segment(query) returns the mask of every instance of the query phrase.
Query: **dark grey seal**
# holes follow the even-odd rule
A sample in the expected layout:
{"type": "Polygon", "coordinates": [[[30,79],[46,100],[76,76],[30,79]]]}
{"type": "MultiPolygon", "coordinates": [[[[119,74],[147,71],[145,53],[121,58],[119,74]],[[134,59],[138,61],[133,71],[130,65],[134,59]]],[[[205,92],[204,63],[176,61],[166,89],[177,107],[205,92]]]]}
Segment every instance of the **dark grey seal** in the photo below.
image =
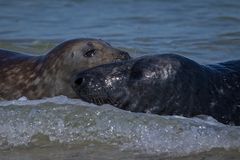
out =
{"type": "Polygon", "coordinates": [[[182,56],[170,54],[147,56],[122,62],[103,65],[82,72],[73,80],[72,85],[77,94],[84,100],[90,102],[101,105],[106,103],[111,104],[119,108],[135,112],[144,112],[162,115],[180,115],[188,117],[199,115],[208,115],[213,117],[222,123],[240,125],[240,61],[232,61],[211,65],[201,65],[189,59],[182,56]]]}
{"type": "Polygon", "coordinates": [[[73,98],[77,96],[71,87],[71,77],[80,71],[92,67],[102,64],[116,61],[130,59],[128,53],[113,47],[111,45],[104,41],[96,39],[74,39],[62,43],[54,48],[48,53],[42,56],[33,56],[4,50],[0,50],[0,99],[16,99],[24,96],[30,99],[37,99],[45,97],[50,97],[60,95],[64,95],[73,98]]]}

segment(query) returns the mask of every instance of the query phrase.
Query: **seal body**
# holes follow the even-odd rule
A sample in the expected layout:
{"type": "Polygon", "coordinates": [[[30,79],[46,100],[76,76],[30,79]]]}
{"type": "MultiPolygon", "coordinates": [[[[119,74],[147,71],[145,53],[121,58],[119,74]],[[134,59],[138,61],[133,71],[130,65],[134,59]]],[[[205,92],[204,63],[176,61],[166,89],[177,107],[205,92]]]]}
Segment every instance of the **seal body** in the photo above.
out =
{"type": "Polygon", "coordinates": [[[162,115],[180,115],[190,117],[200,115],[208,115],[213,117],[222,123],[240,125],[240,61],[232,61],[211,65],[201,65],[187,58],[178,55],[170,54],[147,56],[122,62],[108,64],[99,66],[79,73],[72,85],[76,92],[83,100],[99,104],[109,103],[119,108],[135,112],[144,112],[162,115]]]}
{"type": "Polygon", "coordinates": [[[80,71],[102,64],[116,61],[130,59],[128,53],[115,48],[106,42],[96,39],[74,39],[62,43],[54,48],[48,53],[42,56],[33,56],[4,50],[0,50],[0,98],[9,100],[12,99],[16,99],[24,96],[30,99],[37,99],[45,97],[50,97],[60,95],[64,95],[73,98],[77,96],[71,87],[71,78],[80,71]]]}

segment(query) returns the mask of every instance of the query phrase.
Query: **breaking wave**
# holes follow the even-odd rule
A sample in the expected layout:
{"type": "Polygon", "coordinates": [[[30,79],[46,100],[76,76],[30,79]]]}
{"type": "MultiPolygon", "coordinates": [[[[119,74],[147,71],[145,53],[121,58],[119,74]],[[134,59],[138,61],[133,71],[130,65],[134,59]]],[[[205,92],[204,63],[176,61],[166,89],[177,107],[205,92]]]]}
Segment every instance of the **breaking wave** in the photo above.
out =
{"type": "Polygon", "coordinates": [[[175,156],[179,156],[208,151],[217,148],[229,150],[229,149],[240,150],[240,127],[220,124],[211,117],[186,118],[179,116],[162,116],[150,114],[138,113],[134,113],[121,110],[109,105],[98,106],[75,99],[70,99],[63,96],[39,100],[29,100],[22,98],[18,100],[8,101],[0,101],[0,151],[18,148],[39,147],[45,147],[63,145],[82,145],[87,142],[96,143],[100,143],[117,146],[122,150],[130,150],[150,154],[161,154],[175,156]]]}

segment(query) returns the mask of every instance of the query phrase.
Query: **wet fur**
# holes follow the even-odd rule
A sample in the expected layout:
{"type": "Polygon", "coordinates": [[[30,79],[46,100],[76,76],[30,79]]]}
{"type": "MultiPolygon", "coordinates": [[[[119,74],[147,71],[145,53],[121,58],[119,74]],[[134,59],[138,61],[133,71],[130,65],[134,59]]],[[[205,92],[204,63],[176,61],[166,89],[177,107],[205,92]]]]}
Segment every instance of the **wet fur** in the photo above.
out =
{"type": "Polygon", "coordinates": [[[48,54],[40,56],[33,56],[15,52],[4,50],[0,50],[0,95],[0,99],[7,99],[7,100],[20,98],[20,97],[24,96],[30,99],[37,99],[45,97],[50,97],[60,95],[65,95],[69,97],[75,98],[77,97],[76,93],[72,90],[70,83],[71,83],[71,78],[77,73],[82,70],[102,64],[112,62],[118,59],[122,60],[131,58],[127,53],[112,47],[107,43],[103,41],[94,39],[76,39],[64,42],[52,49],[48,54]],[[81,54],[84,50],[84,46],[87,50],[90,44],[95,46],[93,47],[99,49],[99,53],[98,57],[94,58],[83,58],[81,54]]]}
{"type": "Polygon", "coordinates": [[[79,73],[76,79],[83,79],[81,83],[74,83],[73,86],[75,90],[81,98],[89,102],[100,104],[109,103],[119,108],[135,112],[144,112],[162,115],[182,115],[188,117],[199,115],[210,115],[222,123],[240,125],[240,61],[232,61],[211,65],[201,65],[187,58],[178,55],[170,54],[147,56],[122,62],[103,65],[79,73]],[[103,100],[93,100],[94,97],[99,99],[103,100]]]}

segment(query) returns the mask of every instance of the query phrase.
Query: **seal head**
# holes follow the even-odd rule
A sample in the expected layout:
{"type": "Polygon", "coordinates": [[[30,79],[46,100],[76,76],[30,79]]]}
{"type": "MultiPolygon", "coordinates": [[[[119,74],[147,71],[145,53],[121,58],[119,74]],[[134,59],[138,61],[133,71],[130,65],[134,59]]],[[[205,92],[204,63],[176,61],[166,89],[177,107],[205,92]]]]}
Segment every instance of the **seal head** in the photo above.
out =
{"type": "MultiPolygon", "coordinates": [[[[109,103],[115,106],[133,111],[144,112],[148,112],[149,106],[144,104],[149,104],[149,100],[152,99],[157,98],[162,91],[169,85],[174,81],[176,73],[180,67],[180,62],[172,58],[176,57],[181,58],[183,57],[173,55],[163,55],[159,56],[147,56],[128,61],[109,64],[99,66],[85,71],[78,74],[73,85],[74,90],[78,93],[83,100],[90,101],[100,105],[105,103],[109,103]],[[157,95],[155,91],[159,92],[157,95]],[[145,97],[152,97],[149,99],[145,97]]],[[[157,111],[153,111],[151,108],[151,112],[157,112],[157,111]]],[[[161,108],[158,106],[158,110],[161,108]]],[[[164,94],[167,92],[163,92],[164,94]]]]}

